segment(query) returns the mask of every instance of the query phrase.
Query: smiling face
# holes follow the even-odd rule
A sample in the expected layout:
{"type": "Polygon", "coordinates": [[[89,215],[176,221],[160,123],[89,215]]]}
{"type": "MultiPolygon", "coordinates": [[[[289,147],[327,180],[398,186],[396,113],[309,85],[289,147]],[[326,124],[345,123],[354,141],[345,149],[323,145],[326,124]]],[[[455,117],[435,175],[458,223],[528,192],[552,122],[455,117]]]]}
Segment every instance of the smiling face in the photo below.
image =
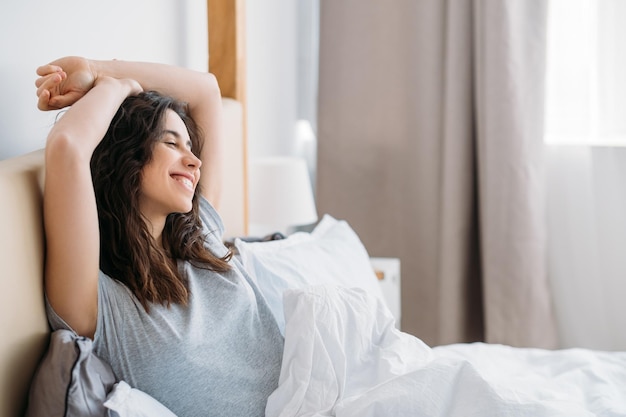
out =
{"type": "Polygon", "coordinates": [[[185,213],[191,211],[194,192],[199,180],[201,161],[192,153],[190,136],[185,125],[180,117],[173,110],[167,110],[164,117],[163,132],[154,146],[151,160],[142,168],[141,189],[139,199],[139,209],[142,214],[150,223],[153,229],[153,235],[161,233],[166,217],[172,213],[185,213]]]}

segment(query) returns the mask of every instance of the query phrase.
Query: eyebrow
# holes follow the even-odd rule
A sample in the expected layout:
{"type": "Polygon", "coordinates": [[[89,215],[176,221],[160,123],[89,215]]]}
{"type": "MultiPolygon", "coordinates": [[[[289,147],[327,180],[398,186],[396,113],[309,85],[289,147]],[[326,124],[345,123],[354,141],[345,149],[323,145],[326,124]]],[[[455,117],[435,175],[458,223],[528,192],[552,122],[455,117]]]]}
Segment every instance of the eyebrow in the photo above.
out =
{"type": "MultiPolygon", "coordinates": [[[[174,136],[177,140],[181,140],[181,135],[176,131],[166,129],[166,130],[163,131],[163,136],[170,134],[174,136]]],[[[188,140],[186,143],[189,149],[192,149],[192,144],[191,140],[188,140]]]]}

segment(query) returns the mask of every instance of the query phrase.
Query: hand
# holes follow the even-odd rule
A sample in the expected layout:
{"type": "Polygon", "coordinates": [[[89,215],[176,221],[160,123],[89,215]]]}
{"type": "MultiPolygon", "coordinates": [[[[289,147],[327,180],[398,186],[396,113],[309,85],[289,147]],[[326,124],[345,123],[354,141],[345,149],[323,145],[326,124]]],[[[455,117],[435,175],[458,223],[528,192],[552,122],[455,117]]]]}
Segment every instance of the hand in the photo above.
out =
{"type": "Polygon", "coordinates": [[[38,106],[39,110],[45,110],[60,109],[72,105],[87,93],[94,85],[97,75],[90,65],[87,59],[79,57],[64,57],[37,68],[37,73],[40,77],[36,80],[35,84],[37,88],[38,106]]]}
{"type": "Polygon", "coordinates": [[[94,83],[94,87],[98,85],[104,84],[117,85],[122,88],[125,92],[126,96],[130,96],[137,95],[143,91],[142,87],[136,80],[128,78],[124,78],[118,79],[111,77],[102,75],[98,77],[94,83]]]}

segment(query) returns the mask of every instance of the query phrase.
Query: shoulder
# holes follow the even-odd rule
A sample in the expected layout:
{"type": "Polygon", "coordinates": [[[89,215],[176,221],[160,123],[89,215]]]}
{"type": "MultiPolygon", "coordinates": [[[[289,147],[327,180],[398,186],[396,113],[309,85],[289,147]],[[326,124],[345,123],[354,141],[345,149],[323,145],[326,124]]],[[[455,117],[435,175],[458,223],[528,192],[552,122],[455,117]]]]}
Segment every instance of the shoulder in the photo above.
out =
{"type": "Polygon", "coordinates": [[[223,235],[224,229],[223,221],[218,213],[208,200],[204,196],[200,194],[198,197],[199,207],[199,214],[202,221],[205,229],[213,231],[219,233],[220,237],[223,235]]]}
{"type": "Polygon", "coordinates": [[[199,215],[202,222],[203,232],[206,247],[215,255],[219,257],[225,256],[228,252],[228,250],[223,243],[224,227],[221,217],[215,209],[204,196],[200,195],[199,198],[199,215]]]}
{"type": "Polygon", "coordinates": [[[98,282],[99,290],[104,295],[111,293],[119,293],[132,295],[132,291],[125,285],[121,282],[111,277],[101,270],[99,270],[98,282]]]}

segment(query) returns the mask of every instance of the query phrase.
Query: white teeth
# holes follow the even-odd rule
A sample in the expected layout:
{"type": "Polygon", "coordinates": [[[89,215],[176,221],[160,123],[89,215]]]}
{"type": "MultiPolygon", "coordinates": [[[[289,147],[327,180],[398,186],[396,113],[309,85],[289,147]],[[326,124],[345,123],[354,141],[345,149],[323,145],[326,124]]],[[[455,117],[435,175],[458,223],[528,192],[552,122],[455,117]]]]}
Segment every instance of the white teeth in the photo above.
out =
{"type": "Polygon", "coordinates": [[[180,182],[188,188],[191,189],[193,189],[193,182],[187,178],[186,177],[178,176],[177,175],[176,180],[180,182]]]}

